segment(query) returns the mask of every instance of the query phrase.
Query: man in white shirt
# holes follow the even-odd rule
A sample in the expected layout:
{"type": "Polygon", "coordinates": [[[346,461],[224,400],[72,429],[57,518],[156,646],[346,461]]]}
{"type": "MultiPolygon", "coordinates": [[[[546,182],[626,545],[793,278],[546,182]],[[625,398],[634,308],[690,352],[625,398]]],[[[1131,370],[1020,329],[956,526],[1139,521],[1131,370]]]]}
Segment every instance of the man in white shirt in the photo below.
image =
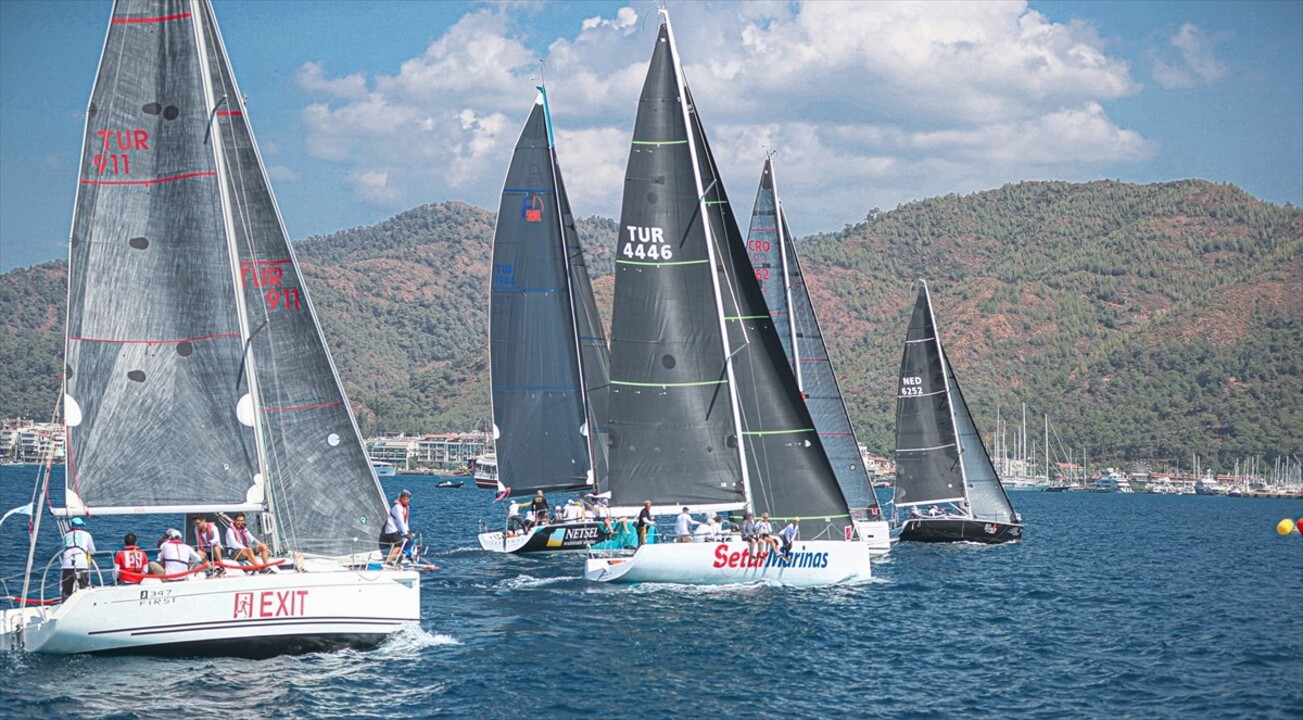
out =
{"type": "Polygon", "coordinates": [[[684,506],[682,511],[676,518],[675,526],[676,542],[692,542],[692,526],[701,524],[692,518],[688,507],[684,506]]]}
{"type": "Polygon", "coordinates": [[[238,562],[243,559],[252,564],[256,564],[255,553],[260,554],[263,566],[269,565],[269,551],[266,545],[262,542],[247,529],[245,515],[238,512],[234,517],[231,527],[226,532],[226,545],[231,551],[233,561],[238,562]]]}
{"type": "Polygon", "coordinates": [[[160,544],[157,556],[159,562],[150,564],[150,574],[158,575],[171,576],[184,573],[194,565],[204,562],[196,550],[183,542],[181,532],[175,528],[166,530],[163,542],[160,544]]]}
{"type": "Polygon", "coordinates": [[[405,489],[399,494],[382,529],[380,540],[381,550],[389,550],[385,562],[392,565],[398,560],[406,540],[412,536],[408,523],[410,510],[411,493],[405,489]]]}
{"type": "Polygon", "coordinates": [[[795,518],[779,532],[783,544],[782,553],[785,559],[789,558],[792,545],[799,539],[800,533],[800,518],[795,518]]]}
{"type": "Polygon", "coordinates": [[[90,556],[96,552],[95,544],[83,518],[75,516],[70,522],[70,529],[63,537],[60,557],[62,598],[67,599],[78,588],[85,588],[89,586],[89,576],[90,556]]]}

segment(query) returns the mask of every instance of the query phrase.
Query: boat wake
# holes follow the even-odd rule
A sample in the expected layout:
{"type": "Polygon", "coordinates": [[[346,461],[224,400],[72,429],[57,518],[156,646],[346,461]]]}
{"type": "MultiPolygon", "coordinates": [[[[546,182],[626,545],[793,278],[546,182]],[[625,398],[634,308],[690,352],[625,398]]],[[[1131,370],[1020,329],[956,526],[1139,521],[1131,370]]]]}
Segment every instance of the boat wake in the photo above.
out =
{"type": "Polygon", "coordinates": [[[529,589],[545,587],[564,582],[573,581],[577,579],[573,577],[566,577],[536,578],[532,576],[523,574],[513,578],[509,578],[498,583],[496,587],[503,590],[529,589]]]}
{"type": "Polygon", "coordinates": [[[375,654],[394,659],[410,658],[419,656],[421,650],[431,647],[453,645],[462,645],[461,641],[449,635],[430,631],[415,623],[402,625],[399,630],[390,635],[377,649],[375,654]]]}

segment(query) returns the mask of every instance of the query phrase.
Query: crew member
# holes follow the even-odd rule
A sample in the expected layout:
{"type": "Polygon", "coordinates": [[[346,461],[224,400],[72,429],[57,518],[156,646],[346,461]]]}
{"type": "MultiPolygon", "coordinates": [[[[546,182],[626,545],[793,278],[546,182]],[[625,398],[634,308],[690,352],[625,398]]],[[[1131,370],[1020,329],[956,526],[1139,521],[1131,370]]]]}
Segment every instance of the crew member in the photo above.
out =
{"type": "Polygon", "coordinates": [[[382,531],[380,538],[380,550],[387,551],[386,564],[392,565],[396,563],[401,553],[405,540],[412,537],[409,524],[411,493],[404,488],[393,505],[382,531]]]}
{"type": "Polygon", "coordinates": [[[63,535],[63,546],[60,556],[62,597],[67,600],[77,588],[87,588],[89,584],[89,569],[92,555],[96,552],[95,544],[83,518],[75,517],[70,520],[70,529],[63,535]]]}
{"type": "MultiPolygon", "coordinates": [[[[165,531],[164,540],[160,545],[157,554],[158,562],[150,565],[151,574],[169,576],[183,574],[193,566],[204,562],[196,550],[183,542],[181,530],[170,528],[165,531]]],[[[179,580],[179,577],[165,578],[165,580],[179,580]]]]}
{"type": "Polygon", "coordinates": [[[119,582],[125,584],[136,584],[140,582],[142,576],[148,573],[148,558],[146,552],[137,546],[137,538],[135,534],[128,532],[123,539],[124,547],[114,555],[114,564],[117,571],[119,582]]]}
{"type": "Polygon", "coordinates": [[[245,513],[238,513],[234,516],[231,527],[227,529],[225,545],[232,551],[232,561],[246,560],[251,564],[256,564],[255,553],[260,554],[264,566],[269,565],[269,548],[247,529],[245,513]]]}

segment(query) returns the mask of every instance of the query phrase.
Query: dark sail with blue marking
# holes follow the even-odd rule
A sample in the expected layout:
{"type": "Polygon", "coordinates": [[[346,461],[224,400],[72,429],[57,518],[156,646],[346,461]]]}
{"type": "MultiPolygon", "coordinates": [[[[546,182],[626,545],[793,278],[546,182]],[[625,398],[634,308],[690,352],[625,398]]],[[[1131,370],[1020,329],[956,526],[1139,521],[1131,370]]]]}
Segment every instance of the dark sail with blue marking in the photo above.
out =
{"type": "Polygon", "coordinates": [[[596,317],[596,301],[575,301],[575,292],[592,294],[551,144],[545,105],[541,96],[521,132],[505,181],[494,238],[490,307],[490,341],[492,406],[499,481],[515,494],[583,488],[597,484],[593,442],[601,420],[590,418],[585,399],[584,359],[599,365],[592,370],[600,376],[603,359],[594,346],[603,343],[596,317]],[[593,317],[581,333],[577,320],[591,309],[593,317]],[[577,289],[571,281],[576,262],[584,279],[577,289]]]}
{"type": "Polygon", "coordinates": [[[780,198],[771,157],[767,157],[755,201],[747,243],[749,256],[786,354],[839,484],[852,511],[861,511],[872,517],[880,517],[880,509],[859,449],[859,444],[849,417],[836,375],[804,277],[795,243],[790,232],[780,198]]]}

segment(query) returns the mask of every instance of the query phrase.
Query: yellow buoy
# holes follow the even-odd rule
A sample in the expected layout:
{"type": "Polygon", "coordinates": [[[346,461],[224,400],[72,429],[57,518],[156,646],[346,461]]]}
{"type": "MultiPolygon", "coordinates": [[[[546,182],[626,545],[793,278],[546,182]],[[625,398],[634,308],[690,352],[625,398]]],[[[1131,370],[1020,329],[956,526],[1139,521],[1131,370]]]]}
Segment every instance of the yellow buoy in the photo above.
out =
{"type": "Polygon", "coordinates": [[[1276,527],[1278,534],[1285,536],[1289,535],[1295,530],[1294,523],[1290,518],[1280,520],[1276,527]]]}

